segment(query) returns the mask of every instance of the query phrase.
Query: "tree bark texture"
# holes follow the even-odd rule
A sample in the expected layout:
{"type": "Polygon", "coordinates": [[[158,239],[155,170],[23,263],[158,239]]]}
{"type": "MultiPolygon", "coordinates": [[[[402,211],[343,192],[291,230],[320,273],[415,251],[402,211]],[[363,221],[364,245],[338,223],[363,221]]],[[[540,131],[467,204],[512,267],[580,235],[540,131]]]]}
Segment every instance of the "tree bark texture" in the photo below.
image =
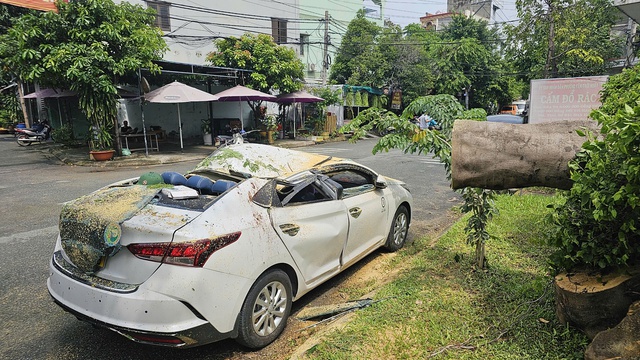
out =
{"type": "Polygon", "coordinates": [[[570,189],[572,185],[568,164],[575,156],[587,138],[577,135],[576,130],[586,128],[599,133],[597,122],[592,120],[547,122],[542,124],[509,124],[480,121],[458,120],[454,122],[452,137],[452,189],[471,187],[497,190],[541,186],[562,189],[570,189]]]}
{"type": "Polygon", "coordinates": [[[574,273],[562,273],[556,276],[554,283],[556,303],[556,314],[561,323],[571,325],[585,333],[591,340],[599,333],[615,326],[626,316],[630,305],[640,298],[640,269],[634,268],[610,274],[574,273]]]}

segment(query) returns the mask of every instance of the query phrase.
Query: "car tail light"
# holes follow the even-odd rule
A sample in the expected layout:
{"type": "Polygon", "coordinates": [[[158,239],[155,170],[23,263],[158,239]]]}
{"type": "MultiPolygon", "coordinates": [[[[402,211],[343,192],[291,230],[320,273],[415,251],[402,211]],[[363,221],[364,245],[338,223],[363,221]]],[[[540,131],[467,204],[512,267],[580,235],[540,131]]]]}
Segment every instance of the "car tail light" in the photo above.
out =
{"type": "Polygon", "coordinates": [[[127,246],[130,252],[135,256],[141,259],[170,264],[197,267],[202,267],[214,252],[238,240],[242,232],[237,232],[212,239],[206,239],[177,243],[159,243],[137,244],[131,244],[127,246]]]}

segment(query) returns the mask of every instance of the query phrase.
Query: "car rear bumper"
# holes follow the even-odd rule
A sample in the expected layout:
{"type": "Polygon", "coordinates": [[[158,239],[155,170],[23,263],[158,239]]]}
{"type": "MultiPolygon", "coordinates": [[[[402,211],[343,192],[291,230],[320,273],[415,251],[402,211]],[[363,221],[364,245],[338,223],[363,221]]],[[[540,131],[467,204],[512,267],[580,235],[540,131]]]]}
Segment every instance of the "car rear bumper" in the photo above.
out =
{"type": "Polygon", "coordinates": [[[81,320],[112,330],[136,342],[174,347],[186,347],[204,344],[236,336],[233,332],[221,333],[187,302],[136,286],[132,290],[130,286],[125,293],[120,290],[121,286],[114,286],[113,292],[103,287],[97,287],[74,276],[57,263],[55,253],[50,264],[50,276],[47,282],[49,293],[57,304],[81,320]]]}

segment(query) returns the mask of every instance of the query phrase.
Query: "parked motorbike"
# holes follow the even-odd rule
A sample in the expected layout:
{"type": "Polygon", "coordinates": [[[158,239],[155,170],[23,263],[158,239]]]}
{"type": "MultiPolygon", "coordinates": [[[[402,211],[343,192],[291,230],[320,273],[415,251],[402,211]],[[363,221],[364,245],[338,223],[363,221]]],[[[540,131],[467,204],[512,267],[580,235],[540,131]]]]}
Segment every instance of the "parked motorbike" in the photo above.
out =
{"type": "Polygon", "coordinates": [[[29,146],[33,143],[40,143],[49,139],[51,131],[51,127],[46,120],[37,124],[31,129],[17,128],[15,130],[17,134],[17,143],[21,146],[29,146]]]}
{"type": "Polygon", "coordinates": [[[239,129],[235,129],[232,131],[232,135],[219,135],[215,137],[216,146],[221,146],[233,144],[241,144],[247,142],[249,142],[248,138],[251,133],[257,132],[260,130],[254,130],[246,131],[239,129]]]}

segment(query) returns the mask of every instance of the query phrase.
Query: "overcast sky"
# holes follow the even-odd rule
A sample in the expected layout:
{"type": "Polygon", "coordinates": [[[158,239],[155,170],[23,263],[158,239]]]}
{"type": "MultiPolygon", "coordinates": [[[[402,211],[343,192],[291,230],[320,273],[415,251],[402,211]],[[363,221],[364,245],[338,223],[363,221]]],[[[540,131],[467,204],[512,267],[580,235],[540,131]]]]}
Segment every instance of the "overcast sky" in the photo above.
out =
{"type": "MultiPolygon", "coordinates": [[[[390,17],[393,22],[404,27],[410,23],[419,23],[419,18],[428,12],[434,14],[447,12],[447,0],[387,0],[385,17],[390,17]]],[[[496,21],[500,22],[513,20],[517,19],[517,14],[515,8],[515,0],[503,0],[503,8],[496,13],[496,21]]]]}

